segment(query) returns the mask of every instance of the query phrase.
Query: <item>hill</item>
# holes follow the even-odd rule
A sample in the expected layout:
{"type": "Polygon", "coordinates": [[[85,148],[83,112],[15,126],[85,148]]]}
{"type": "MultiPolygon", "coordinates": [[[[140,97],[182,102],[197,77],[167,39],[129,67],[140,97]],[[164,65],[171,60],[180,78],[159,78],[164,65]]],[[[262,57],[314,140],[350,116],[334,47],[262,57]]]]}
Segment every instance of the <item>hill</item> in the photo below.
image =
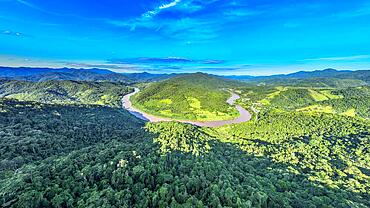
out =
{"type": "Polygon", "coordinates": [[[267,85],[301,86],[314,87],[353,87],[366,85],[370,85],[370,70],[348,71],[341,71],[333,69],[324,69],[326,70],[306,71],[302,71],[294,73],[268,76],[225,76],[228,78],[244,81],[252,84],[267,85]]]}
{"type": "Polygon", "coordinates": [[[49,105],[0,99],[1,110],[0,115],[0,202],[2,207],[197,207],[354,207],[368,207],[368,156],[368,127],[356,119],[346,120],[340,117],[332,118],[327,116],[307,117],[303,115],[265,115],[259,122],[234,125],[230,128],[222,128],[212,131],[186,124],[172,123],[147,124],[145,132],[142,123],[121,110],[94,106],[69,106],[49,105]]]}
{"type": "Polygon", "coordinates": [[[236,117],[239,113],[225,102],[230,97],[230,93],[222,89],[240,85],[241,83],[216,76],[200,73],[190,74],[180,75],[167,80],[151,84],[142,90],[138,95],[133,97],[134,106],[144,111],[157,116],[181,119],[190,120],[206,121],[207,120],[227,120],[236,117]]]}
{"type": "Polygon", "coordinates": [[[0,80],[0,97],[11,98],[26,101],[35,101],[45,103],[74,104],[89,104],[106,105],[120,107],[121,103],[121,97],[130,91],[130,89],[124,85],[119,83],[99,82],[71,81],[56,81],[34,82],[7,80],[0,80]]]}
{"type": "Polygon", "coordinates": [[[58,69],[46,68],[32,68],[22,67],[18,68],[8,67],[0,67],[0,77],[10,79],[38,82],[40,81],[61,80],[87,81],[99,81],[122,82],[130,82],[130,79],[125,76],[124,75],[107,70],[101,69],[84,69],[62,68],[58,69]]]}

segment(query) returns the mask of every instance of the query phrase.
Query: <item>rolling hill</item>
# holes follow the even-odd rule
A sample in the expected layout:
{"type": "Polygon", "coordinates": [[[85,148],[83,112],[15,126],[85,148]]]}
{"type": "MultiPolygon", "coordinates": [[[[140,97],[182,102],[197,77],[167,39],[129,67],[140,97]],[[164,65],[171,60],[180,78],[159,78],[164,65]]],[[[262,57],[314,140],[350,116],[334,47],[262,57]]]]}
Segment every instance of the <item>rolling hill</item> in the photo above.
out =
{"type": "Polygon", "coordinates": [[[131,81],[130,79],[122,74],[116,73],[108,70],[102,69],[85,69],[63,68],[58,69],[46,68],[35,68],[21,67],[17,68],[9,67],[0,67],[0,77],[2,78],[18,80],[38,82],[42,81],[59,80],[88,81],[97,81],[122,82],[126,83],[131,81]]]}
{"type": "Polygon", "coordinates": [[[225,116],[220,113],[220,109],[232,115],[224,101],[230,96],[224,89],[236,88],[242,97],[239,101],[241,105],[257,102],[266,103],[256,119],[242,123],[214,128],[205,128],[176,122],[144,123],[121,108],[84,104],[99,104],[104,96],[112,96],[105,104],[116,107],[120,100],[120,94],[129,91],[122,83],[70,81],[31,82],[8,80],[0,80],[0,92],[5,98],[0,98],[0,206],[7,207],[202,207],[369,207],[369,139],[370,120],[321,112],[309,113],[295,110],[303,106],[320,103],[330,105],[336,110],[359,107],[355,113],[366,113],[368,102],[364,98],[369,96],[368,86],[347,89],[292,87],[253,86],[207,74],[184,74],[145,86],[135,99],[141,99],[143,106],[153,110],[169,109],[174,116],[207,119],[225,116]],[[203,117],[196,116],[203,112],[209,112],[203,117]],[[37,102],[26,102],[18,100],[29,100],[37,102]]]}
{"type": "Polygon", "coordinates": [[[119,107],[121,103],[121,96],[131,90],[121,83],[97,82],[73,81],[57,81],[35,82],[8,80],[0,80],[0,97],[17,99],[24,101],[35,101],[44,103],[75,104],[89,104],[106,105],[119,107]]]}
{"type": "Polygon", "coordinates": [[[284,74],[268,76],[225,76],[228,78],[243,81],[251,84],[268,85],[286,85],[284,86],[293,85],[297,86],[318,87],[353,87],[366,85],[370,85],[370,70],[348,71],[341,71],[333,69],[324,69],[326,70],[306,71],[302,71],[294,73],[288,74],[284,74]]]}
{"type": "Polygon", "coordinates": [[[144,111],[154,115],[165,117],[189,120],[196,120],[200,121],[213,120],[227,120],[235,117],[239,114],[233,107],[228,105],[225,101],[230,97],[230,93],[222,89],[226,89],[241,84],[238,82],[215,76],[202,73],[196,73],[194,74],[190,74],[180,75],[170,79],[160,82],[153,83],[146,87],[138,95],[133,97],[134,106],[144,111]]]}

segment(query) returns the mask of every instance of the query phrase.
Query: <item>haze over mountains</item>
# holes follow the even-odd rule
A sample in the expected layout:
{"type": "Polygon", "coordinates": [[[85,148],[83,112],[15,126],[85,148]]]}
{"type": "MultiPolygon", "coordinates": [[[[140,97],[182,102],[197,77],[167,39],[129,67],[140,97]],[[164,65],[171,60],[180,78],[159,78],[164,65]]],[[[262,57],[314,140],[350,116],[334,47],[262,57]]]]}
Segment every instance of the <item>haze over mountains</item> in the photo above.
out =
{"type": "MultiPolygon", "coordinates": [[[[123,82],[147,82],[158,81],[180,75],[175,73],[169,74],[154,74],[146,72],[138,73],[118,73],[104,69],[86,69],[64,68],[57,69],[49,68],[35,68],[21,67],[17,68],[9,67],[0,67],[0,78],[30,81],[68,80],[83,81],[100,81],[123,82]]],[[[324,69],[326,70],[305,71],[301,71],[289,74],[283,74],[267,76],[251,76],[247,75],[233,76],[221,76],[226,78],[249,82],[270,82],[289,81],[302,82],[302,80],[319,79],[314,81],[324,82],[333,81],[333,79],[344,79],[348,82],[356,83],[359,85],[370,84],[370,70],[364,70],[352,71],[346,70],[324,69]]]]}

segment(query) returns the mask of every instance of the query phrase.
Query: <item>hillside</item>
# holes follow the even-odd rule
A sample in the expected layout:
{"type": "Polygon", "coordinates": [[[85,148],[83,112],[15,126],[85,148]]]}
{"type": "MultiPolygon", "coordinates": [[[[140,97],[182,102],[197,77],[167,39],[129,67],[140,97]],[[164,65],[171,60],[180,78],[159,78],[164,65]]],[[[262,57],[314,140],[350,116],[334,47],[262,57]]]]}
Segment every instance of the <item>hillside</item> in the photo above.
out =
{"type": "Polygon", "coordinates": [[[0,201],[2,207],[101,207],[105,206],[120,207],[292,207],[365,207],[369,206],[368,162],[369,151],[368,126],[355,119],[348,120],[340,117],[293,115],[265,115],[259,122],[234,125],[213,130],[199,128],[188,124],[170,123],[147,124],[145,132],[142,123],[121,110],[104,107],[71,106],[48,105],[7,100],[0,100],[1,111],[0,116],[0,201]]]}
{"type": "Polygon", "coordinates": [[[84,69],[62,68],[58,69],[46,68],[32,68],[22,67],[18,68],[8,67],[0,67],[0,77],[9,79],[38,82],[41,81],[47,81],[56,80],[60,81],[63,80],[86,81],[98,81],[121,82],[130,82],[130,79],[125,76],[124,75],[107,70],[101,69],[84,69]]]}
{"type": "Polygon", "coordinates": [[[273,109],[277,109],[281,111],[295,112],[296,111],[304,112],[310,114],[319,112],[324,113],[336,114],[353,117],[358,117],[368,119],[370,118],[370,87],[368,86],[341,88],[293,86],[247,86],[249,87],[238,87],[241,97],[239,104],[247,108],[262,110],[264,111],[273,109]]]}
{"type": "Polygon", "coordinates": [[[189,120],[207,121],[208,120],[227,120],[235,117],[239,114],[234,108],[226,103],[226,100],[230,97],[230,93],[222,89],[226,89],[235,86],[240,85],[240,83],[215,76],[201,73],[192,74],[180,75],[164,81],[150,84],[150,85],[142,90],[138,95],[133,97],[134,106],[144,111],[157,116],[189,120]]]}
{"type": "Polygon", "coordinates": [[[273,86],[271,85],[295,86],[318,87],[353,87],[366,85],[370,85],[370,70],[348,71],[341,71],[333,69],[324,69],[326,70],[306,71],[302,71],[294,73],[268,76],[225,76],[228,78],[237,80],[244,81],[251,84],[266,85],[273,86]]]}
{"type": "Polygon", "coordinates": [[[121,97],[130,91],[130,89],[124,85],[119,83],[99,82],[69,81],[57,81],[35,82],[18,81],[8,80],[0,80],[0,97],[11,98],[26,101],[35,101],[45,103],[74,104],[91,104],[106,105],[120,107],[121,103],[121,97]]]}

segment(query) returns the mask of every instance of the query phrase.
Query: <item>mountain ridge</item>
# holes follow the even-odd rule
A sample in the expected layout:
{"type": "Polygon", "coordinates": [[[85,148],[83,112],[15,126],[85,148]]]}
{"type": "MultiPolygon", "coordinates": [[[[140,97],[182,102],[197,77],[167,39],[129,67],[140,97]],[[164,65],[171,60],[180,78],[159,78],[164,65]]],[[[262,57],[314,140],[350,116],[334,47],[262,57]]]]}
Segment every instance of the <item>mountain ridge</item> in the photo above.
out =
{"type": "MultiPolygon", "coordinates": [[[[164,80],[182,75],[191,74],[197,74],[195,73],[151,73],[147,72],[131,73],[119,73],[106,69],[101,69],[97,68],[87,69],[82,68],[78,69],[74,68],[48,68],[26,67],[6,67],[0,66],[0,77],[2,78],[29,81],[35,81],[64,80],[87,81],[102,81],[125,82],[155,82],[164,80]]],[[[267,81],[275,79],[298,79],[321,78],[333,78],[344,79],[361,80],[370,85],[370,70],[340,70],[329,68],[323,70],[305,71],[300,71],[292,73],[263,76],[241,75],[212,75],[225,78],[242,81],[267,81]]]]}

